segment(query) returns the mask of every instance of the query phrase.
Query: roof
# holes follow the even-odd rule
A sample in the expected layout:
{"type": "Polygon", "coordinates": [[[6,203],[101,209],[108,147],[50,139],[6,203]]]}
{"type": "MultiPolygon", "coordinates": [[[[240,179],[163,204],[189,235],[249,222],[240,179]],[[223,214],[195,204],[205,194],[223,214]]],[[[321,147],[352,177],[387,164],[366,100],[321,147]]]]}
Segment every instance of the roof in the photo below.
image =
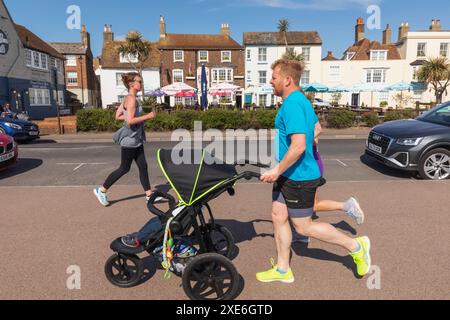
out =
{"type": "MultiPolygon", "coordinates": [[[[246,32],[243,36],[244,45],[285,45],[286,43],[284,33],[280,32],[246,32]]],[[[304,32],[287,32],[286,35],[288,45],[321,45],[322,43],[321,37],[317,31],[308,31],[304,32]]]]}
{"type": "Polygon", "coordinates": [[[425,64],[426,62],[427,61],[423,59],[419,60],[421,59],[417,60],[416,60],[409,65],[414,66],[421,66],[425,64]]]}
{"type": "Polygon", "coordinates": [[[370,60],[370,50],[384,50],[388,51],[387,60],[400,60],[401,58],[400,52],[398,48],[397,48],[395,44],[388,44],[390,45],[382,44],[377,41],[371,41],[368,39],[362,39],[357,43],[347,49],[344,53],[356,53],[352,60],[370,60]]]}
{"type": "Polygon", "coordinates": [[[55,42],[51,42],[50,45],[62,54],[83,55],[87,54],[87,48],[82,45],[84,44],[80,43],[67,43],[55,42]]]}
{"type": "Polygon", "coordinates": [[[216,49],[219,50],[223,49],[240,50],[244,48],[229,36],[221,34],[217,35],[195,34],[166,34],[165,38],[160,39],[159,44],[159,49],[207,49],[212,50],[216,49]]]}
{"type": "Polygon", "coordinates": [[[323,57],[322,61],[337,61],[338,59],[334,57],[332,52],[328,52],[328,54],[324,59],[323,57]]]}
{"type": "Polygon", "coordinates": [[[66,58],[62,55],[55,49],[46,42],[39,37],[23,26],[15,24],[15,28],[21,41],[25,47],[31,49],[42,52],[61,59],[65,59],[66,58]]]}
{"type": "MultiPolygon", "coordinates": [[[[116,41],[112,42],[105,42],[103,47],[101,59],[101,68],[124,69],[131,69],[134,67],[129,63],[120,63],[120,56],[118,52],[119,46],[125,43],[124,41],[116,41]]],[[[160,67],[160,53],[158,49],[157,43],[152,43],[151,48],[152,48],[151,53],[149,58],[144,65],[144,68],[153,68],[160,67]]]]}

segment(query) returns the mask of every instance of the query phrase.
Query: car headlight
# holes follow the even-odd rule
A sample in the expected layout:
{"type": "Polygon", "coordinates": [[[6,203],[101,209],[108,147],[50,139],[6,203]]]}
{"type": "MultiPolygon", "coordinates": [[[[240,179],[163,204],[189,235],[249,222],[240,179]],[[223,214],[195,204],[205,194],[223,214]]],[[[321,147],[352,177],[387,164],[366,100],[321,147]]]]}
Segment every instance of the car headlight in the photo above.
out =
{"type": "Polygon", "coordinates": [[[400,145],[407,146],[416,146],[420,144],[423,139],[424,138],[399,138],[401,139],[397,139],[396,143],[400,145]]]}
{"type": "Polygon", "coordinates": [[[9,127],[14,129],[21,130],[22,128],[21,126],[16,124],[10,123],[5,123],[5,125],[9,127]]]}

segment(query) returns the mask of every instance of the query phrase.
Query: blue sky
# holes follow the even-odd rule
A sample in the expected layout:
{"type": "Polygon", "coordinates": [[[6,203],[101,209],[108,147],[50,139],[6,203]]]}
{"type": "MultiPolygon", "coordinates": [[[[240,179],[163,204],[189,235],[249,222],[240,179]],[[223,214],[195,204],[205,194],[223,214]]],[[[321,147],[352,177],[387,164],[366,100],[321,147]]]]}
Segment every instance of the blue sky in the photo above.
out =
{"type": "MultiPolygon", "coordinates": [[[[168,33],[219,33],[220,24],[225,22],[230,24],[233,38],[242,44],[242,33],[249,31],[276,31],[279,18],[287,18],[290,22],[290,31],[303,31],[318,30],[322,36],[324,56],[329,49],[339,57],[347,47],[353,43],[356,19],[360,16],[367,20],[370,15],[366,12],[369,6],[375,4],[381,8],[381,24],[382,30],[389,22],[394,32],[393,40],[397,39],[397,30],[401,22],[408,21],[413,31],[428,29],[432,19],[440,19],[444,29],[450,30],[450,2],[446,0],[411,1],[403,0],[221,0],[167,0],[163,1],[149,0],[137,0],[132,1],[112,0],[4,0],[15,22],[25,26],[45,40],[51,42],[80,42],[79,30],[70,30],[65,26],[69,15],[65,12],[70,5],[80,6],[82,23],[86,24],[90,33],[94,56],[101,55],[103,24],[112,24],[116,38],[124,36],[130,30],[140,30],[148,40],[155,41],[159,40],[159,15],[165,15],[168,33]]],[[[381,30],[365,30],[370,39],[381,40],[381,30]]]]}

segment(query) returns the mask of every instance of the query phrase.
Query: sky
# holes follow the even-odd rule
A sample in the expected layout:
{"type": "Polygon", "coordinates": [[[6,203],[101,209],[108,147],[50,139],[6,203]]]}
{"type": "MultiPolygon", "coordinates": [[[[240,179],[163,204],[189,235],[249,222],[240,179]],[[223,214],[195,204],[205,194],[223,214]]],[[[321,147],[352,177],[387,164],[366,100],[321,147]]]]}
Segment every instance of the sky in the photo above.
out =
{"type": "Polygon", "coordinates": [[[450,31],[450,0],[409,1],[405,0],[221,0],[137,0],[131,1],[112,0],[4,0],[15,23],[23,25],[48,42],[80,42],[80,30],[67,28],[67,21],[71,15],[66,12],[71,5],[79,6],[81,23],[86,25],[91,35],[91,43],[94,56],[100,56],[102,46],[104,24],[111,24],[116,38],[124,38],[129,30],[138,30],[150,41],[159,41],[159,16],[164,15],[168,33],[218,34],[222,23],[228,23],[231,28],[231,36],[242,45],[243,32],[277,31],[278,20],[285,18],[290,22],[290,31],[318,31],[323,41],[323,55],[326,56],[327,51],[333,51],[336,57],[340,57],[343,53],[354,41],[354,27],[358,17],[363,17],[365,21],[379,21],[380,29],[375,25],[370,31],[366,26],[366,35],[369,39],[381,41],[383,30],[388,22],[393,30],[393,40],[397,39],[398,26],[403,22],[409,22],[412,31],[428,29],[432,19],[440,19],[443,28],[450,31]],[[374,11],[366,12],[375,5],[379,8],[379,19],[374,19],[374,11]]]}

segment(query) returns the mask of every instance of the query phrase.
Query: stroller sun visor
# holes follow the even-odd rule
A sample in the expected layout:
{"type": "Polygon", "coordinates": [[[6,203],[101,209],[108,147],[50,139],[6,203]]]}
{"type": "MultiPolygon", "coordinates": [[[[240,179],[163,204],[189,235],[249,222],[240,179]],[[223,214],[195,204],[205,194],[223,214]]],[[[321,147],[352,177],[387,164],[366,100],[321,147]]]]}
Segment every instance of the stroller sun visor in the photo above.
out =
{"type": "Polygon", "coordinates": [[[168,150],[160,149],[157,156],[159,164],[165,176],[183,204],[190,206],[195,202],[205,196],[230,179],[237,175],[235,166],[226,164],[216,164],[222,162],[216,161],[208,161],[214,159],[209,154],[202,150],[192,150],[188,149],[172,150],[168,150]],[[174,163],[175,156],[178,159],[190,160],[184,163],[178,164],[174,163]],[[208,163],[214,163],[209,165],[205,162],[206,158],[208,163]]]}

